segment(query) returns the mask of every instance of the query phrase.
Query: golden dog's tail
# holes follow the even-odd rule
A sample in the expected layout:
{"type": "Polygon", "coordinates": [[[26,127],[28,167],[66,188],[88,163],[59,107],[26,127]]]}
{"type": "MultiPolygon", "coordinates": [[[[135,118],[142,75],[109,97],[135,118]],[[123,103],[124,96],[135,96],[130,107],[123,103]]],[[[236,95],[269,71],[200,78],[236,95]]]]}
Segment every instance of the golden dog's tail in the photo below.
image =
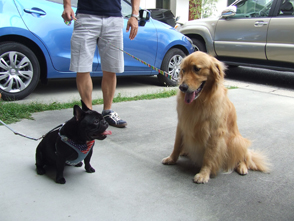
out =
{"type": "Polygon", "coordinates": [[[253,150],[252,149],[248,149],[246,156],[245,162],[247,166],[248,169],[251,170],[259,171],[264,172],[270,172],[270,168],[271,166],[267,158],[262,152],[253,150]]]}
{"type": "Polygon", "coordinates": [[[229,150],[228,149],[229,159],[226,170],[228,171],[232,168],[234,168],[241,174],[247,174],[248,170],[254,170],[264,172],[269,172],[271,166],[267,158],[262,152],[253,150],[249,148],[251,144],[250,140],[247,139],[243,137],[239,134],[234,137],[230,142],[228,146],[229,150]]]}

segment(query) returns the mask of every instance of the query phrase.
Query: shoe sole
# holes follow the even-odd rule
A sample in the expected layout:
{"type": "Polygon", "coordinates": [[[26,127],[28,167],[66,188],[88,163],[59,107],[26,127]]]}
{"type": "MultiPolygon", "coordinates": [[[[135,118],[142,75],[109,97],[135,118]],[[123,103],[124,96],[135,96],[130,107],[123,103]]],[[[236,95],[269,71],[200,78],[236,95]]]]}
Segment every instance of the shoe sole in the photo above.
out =
{"type": "Polygon", "coordinates": [[[118,125],[114,124],[108,124],[111,126],[119,128],[123,128],[127,126],[127,123],[118,125]]]}

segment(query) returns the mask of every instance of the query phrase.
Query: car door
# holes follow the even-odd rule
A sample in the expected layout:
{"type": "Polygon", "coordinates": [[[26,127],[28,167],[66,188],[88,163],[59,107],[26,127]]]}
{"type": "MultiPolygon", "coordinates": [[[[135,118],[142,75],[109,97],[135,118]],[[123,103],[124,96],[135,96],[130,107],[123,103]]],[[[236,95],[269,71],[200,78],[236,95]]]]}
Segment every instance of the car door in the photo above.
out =
{"type": "Polygon", "coordinates": [[[268,32],[266,48],[266,53],[268,60],[273,61],[278,61],[294,63],[294,8],[293,10],[294,4],[294,0],[281,0],[279,6],[278,15],[272,18],[269,25],[268,32]]]}
{"type": "MultiPolygon", "coordinates": [[[[62,0],[14,0],[18,9],[20,15],[25,23],[27,27],[34,35],[40,39],[46,48],[50,55],[51,60],[53,65],[55,69],[61,72],[69,72],[70,57],[70,41],[73,29],[73,25],[69,26],[65,25],[61,16],[63,9],[62,0]]],[[[93,71],[98,67],[97,51],[93,64],[93,71]]],[[[77,9],[73,8],[74,12],[77,9]]]]}
{"type": "Polygon", "coordinates": [[[217,56],[238,57],[243,58],[266,59],[265,50],[266,41],[267,37],[267,33],[268,25],[271,19],[269,16],[273,0],[242,0],[236,3],[237,11],[235,16],[226,19],[222,18],[218,21],[216,26],[214,39],[215,45],[215,49],[217,56]]]}

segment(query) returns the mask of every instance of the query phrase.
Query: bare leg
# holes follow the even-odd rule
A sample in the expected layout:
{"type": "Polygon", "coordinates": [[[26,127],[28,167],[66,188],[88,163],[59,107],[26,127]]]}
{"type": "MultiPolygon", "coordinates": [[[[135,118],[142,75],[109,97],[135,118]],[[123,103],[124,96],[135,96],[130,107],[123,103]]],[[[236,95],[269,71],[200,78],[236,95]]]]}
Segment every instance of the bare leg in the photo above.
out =
{"type": "Polygon", "coordinates": [[[89,109],[92,109],[92,95],[93,85],[91,77],[89,72],[85,73],[77,73],[76,82],[79,93],[82,100],[89,109]]]}
{"type": "Polygon", "coordinates": [[[103,110],[107,110],[111,109],[112,104],[115,92],[117,81],[116,74],[112,72],[103,71],[103,76],[101,86],[103,94],[103,98],[104,104],[103,110]]]}
{"type": "Polygon", "coordinates": [[[116,88],[117,81],[116,74],[112,72],[109,72],[103,71],[103,76],[101,86],[103,94],[103,101],[104,103],[103,110],[102,114],[104,115],[104,119],[108,122],[109,125],[121,128],[125,127],[127,124],[127,122],[119,118],[118,114],[116,112],[112,111],[105,111],[107,110],[111,110],[112,105],[115,92],[116,88]]]}

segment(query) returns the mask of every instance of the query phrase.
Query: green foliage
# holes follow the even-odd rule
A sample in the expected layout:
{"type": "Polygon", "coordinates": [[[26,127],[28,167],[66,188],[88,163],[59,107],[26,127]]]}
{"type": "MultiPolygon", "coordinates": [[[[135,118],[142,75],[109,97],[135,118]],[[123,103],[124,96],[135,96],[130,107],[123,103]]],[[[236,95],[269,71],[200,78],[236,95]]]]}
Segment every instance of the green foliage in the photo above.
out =
{"type": "Polygon", "coordinates": [[[203,16],[203,18],[209,17],[210,16],[215,12],[217,11],[217,7],[216,6],[217,0],[203,0],[202,2],[203,6],[202,7],[201,12],[203,16]]]}
{"type": "Polygon", "coordinates": [[[211,16],[217,9],[216,6],[217,0],[190,0],[189,3],[190,19],[192,20],[196,19],[200,19],[202,14],[203,19],[204,18],[211,16]]]}
{"type": "Polygon", "coordinates": [[[189,8],[190,14],[189,19],[191,19],[192,20],[201,18],[201,12],[202,4],[202,0],[190,0],[189,3],[189,8]]]}

